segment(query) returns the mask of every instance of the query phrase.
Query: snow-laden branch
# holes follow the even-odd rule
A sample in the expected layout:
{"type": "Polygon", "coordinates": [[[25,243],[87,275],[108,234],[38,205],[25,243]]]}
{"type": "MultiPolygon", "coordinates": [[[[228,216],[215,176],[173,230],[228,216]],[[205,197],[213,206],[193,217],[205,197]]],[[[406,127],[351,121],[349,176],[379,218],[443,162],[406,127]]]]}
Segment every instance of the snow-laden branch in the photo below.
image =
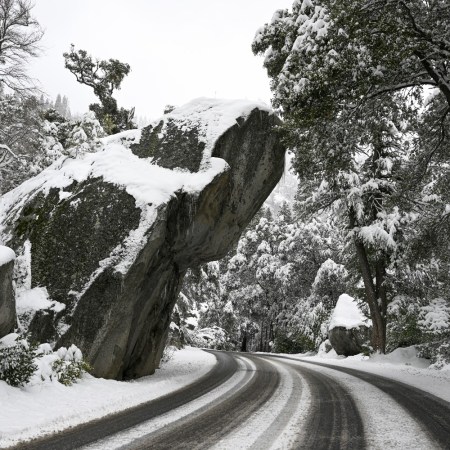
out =
{"type": "Polygon", "coordinates": [[[0,169],[9,165],[15,159],[17,159],[17,157],[13,151],[6,145],[4,144],[0,144],[0,169]]]}

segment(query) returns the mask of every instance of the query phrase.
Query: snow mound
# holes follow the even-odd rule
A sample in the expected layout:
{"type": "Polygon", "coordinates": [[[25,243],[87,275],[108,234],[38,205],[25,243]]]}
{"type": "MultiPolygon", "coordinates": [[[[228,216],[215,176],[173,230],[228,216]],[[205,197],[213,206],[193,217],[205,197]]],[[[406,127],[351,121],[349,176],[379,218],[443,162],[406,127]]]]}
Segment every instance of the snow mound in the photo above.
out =
{"type": "Polygon", "coordinates": [[[37,287],[29,290],[23,290],[17,293],[16,303],[17,313],[20,315],[32,311],[37,311],[43,309],[51,309],[57,313],[61,311],[65,308],[65,305],[59,302],[50,300],[49,295],[46,288],[41,287],[37,287]]]}
{"type": "Polygon", "coordinates": [[[426,368],[430,365],[430,361],[426,359],[418,357],[418,351],[415,346],[411,346],[404,348],[398,348],[388,354],[375,354],[369,359],[373,362],[377,362],[395,364],[406,365],[419,368],[426,368]]]}
{"type": "Polygon", "coordinates": [[[10,262],[15,260],[16,256],[14,251],[10,248],[2,245],[0,245],[0,266],[6,265],[10,262]]]}
{"type": "Polygon", "coordinates": [[[362,313],[355,299],[346,294],[342,294],[339,298],[330,319],[329,330],[338,327],[343,327],[347,329],[357,328],[361,326],[370,327],[370,322],[362,313]]]}

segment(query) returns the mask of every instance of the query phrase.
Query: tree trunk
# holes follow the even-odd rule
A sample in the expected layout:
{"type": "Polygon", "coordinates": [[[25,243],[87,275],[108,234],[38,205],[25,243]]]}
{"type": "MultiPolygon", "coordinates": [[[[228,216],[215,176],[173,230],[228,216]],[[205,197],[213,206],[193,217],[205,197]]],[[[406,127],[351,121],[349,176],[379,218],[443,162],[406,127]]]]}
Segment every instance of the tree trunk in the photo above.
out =
{"type": "Polygon", "coordinates": [[[243,332],[243,337],[241,347],[241,352],[247,352],[247,333],[248,335],[247,328],[247,324],[243,332]]]}
{"type": "MultiPolygon", "coordinates": [[[[369,307],[372,323],[372,331],[371,344],[374,350],[385,354],[386,346],[386,313],[387,305],[386,294],[383,282],[384,282],[385,270],[382,261],[377,261],[375,272],[376,272],[376,286],[373,281],[372,272],[364,243],[355,234],[354,241],[357,256],[364,284],[366,297],[366,301],[369,307]]],[[[356,224],[353,212],[350,212],[350,225],[353,230],[356,224]]]]}
{"type": "Polygon", "coordinates": [[[450,108],[450,87],[448,81],[438,68],[434,67],[432,63],[426,58],[425,54],[417,50],[414,53],[420,60],[423,67],[424,67],[428,74],[433,80],[438,88],[444,95],[446,99],[450,108]]]}
{"type": "Polygon", "coordinates": [[[259,351],[263,351],[263,335],[264,327],[263,320],[261,320],[260,331],[260,340],[259,351]]]}

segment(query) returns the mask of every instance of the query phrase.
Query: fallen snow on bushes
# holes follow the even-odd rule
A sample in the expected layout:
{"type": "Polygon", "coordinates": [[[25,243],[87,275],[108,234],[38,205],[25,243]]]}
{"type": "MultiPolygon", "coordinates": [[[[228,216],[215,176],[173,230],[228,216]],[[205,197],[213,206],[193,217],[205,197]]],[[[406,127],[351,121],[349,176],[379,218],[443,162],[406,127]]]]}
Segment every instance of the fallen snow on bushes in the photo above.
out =
{"type": "Polygon", "coordinates": [[[33,438],[45,434],[50,433],[116,412],[162,396],[179,389],[193,382],[211,370],[216,360],[213,355],[194,348],[186,348],[173,354],[172,359],[162,365],[154,375],[133,381],[123,382],[95,378],[89,375],[84,375],[83,379],[69,387],[63,385],[55,380],[45,380],[45,382],[35,379],[24,388],[14,388],[0,380],[0,448],[13,445],[21,440],[33,438]]]}

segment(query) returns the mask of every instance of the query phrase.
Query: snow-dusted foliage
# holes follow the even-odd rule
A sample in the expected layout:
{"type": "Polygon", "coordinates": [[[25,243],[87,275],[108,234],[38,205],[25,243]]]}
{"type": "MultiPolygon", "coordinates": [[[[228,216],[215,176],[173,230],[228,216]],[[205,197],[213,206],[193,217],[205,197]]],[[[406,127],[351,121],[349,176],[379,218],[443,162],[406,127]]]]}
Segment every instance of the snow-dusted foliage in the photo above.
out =
{"type": "Polygon", "coordinates": [[[82,377],[83,372],[87,372],[90,368],[88,364],[83,359],[81,351],[73,344],[67,349],[64,347],[59,348],[56,353],[56,357],[51,367],[52,371],[50,378],[56,378],[59,383],[69,386],[82,377]]]}
{"type": "Polygon", "coordinates": [[[98,151],[102,147],[101,138],[105,137],[105,133],[93,112],[86,113],[79,119],[68,120],[59,114],[54,110],[46,110],[44,117],[44,131],[42,145],[44,152],[53,157],[51,162],[54,162],[60,155],[76,157],[85,153],[98,151]]]}
{"type": "Polygon", "coordinates": [[[387,350],[391,351],[399,347],[406,347],[420,343],[422,339],[422,332],[418,325],[418,317],[420,310],[420,303],[404,295],[400,295],[395,297],[388,307],[387,342],[387,350]]]}
{"type": "Polygon", "coordinates": [[[54,352],[50,344],[47,343],[39,345],[30,344],[27,337],[12,333],[0,339],[0,380],[5,381],[12,386],[18,387],[23,386],[29,383],[36,384],[56,381],[67,386],[72,384],[90,369],[89,365],[83,360],[83,356],[80,350],[73,344],[67,350],[64,346],[54,352]]]}
{"type": "Polygon", "coordinates": [[[34,174],[40,165],[41,155],[39,144],[42,128],[42,121],[38,101],[34,98],[22,99],[17,96],[3,93],[0,85],[0,144],[5,147],[15,156],[9,160],[9,164],[5,164],[0,167],[0,193],[8,191],[13,187],[34,174]]]}
{"type": "Polygon", "coordinates": [[[208,348],[222,350],[235,350],[236,347],[233,342],[230,341],[230,337],[228,333],[223,328],[216,326],[211,326],[213,327],[204,328],[197,330],[192,336],[192,345],[203,348],[208,348]]]}
{"type": "Polygon", "coordinates": [[[429,304],[421,307],[418,316],[418,326],[423,334],[423,339],[424,343],[420,346],[420,355],[431,360],[433,367],[440,368],[450,364],[450,302],[442,298],[438,298],[432,300],[429,304]]]}
{"type": "Polygon", "coordinates": [[[37,367],[35,363],[36,347],[31,345],[26,339],[17,335],[12,343],[8,336],[0,341],[0,380],[5,381],[12,386],[17,387],[22,386],[29,382],[37,367]],[[6,344],[2,342],[3,340],[6,344]]]}
{"type": "Polygon", "coordinates": [[[39,100],[33,97],[22,99],[16,96],[0,92],[0,159],[4,164],[0,164],[0,192],[7,192],[25,180],[37,174],[63,156],[75,157],[83,153],[97,151],[101,146],[100,139],[106,135],[92,112],[83,115],[81,119],[68,120],[53,109],[47,109],[43,99],[39,100]]]}
{"type": "Polygon", "coordinates": [[[434,367],[440,368],[450,363],[450,306],[449,301],[443,298],[435,298],[430,301],[425,298],[414,298],[406,296],[397,296],[389,306],[389,319],[387,333],[388,350],[393,350],[398,347],[406,347],[412,345],[418,346],[421,357],[430,359],[434,367]]]}
{"type": "Polygon", "coordinates": [[[428,2],[383,0],[371,2],[364,0],[294,0],[291,9],[280,10],[256,34],[253,44],[253,52],[264,56],[264,65],[271,79],[274,103],[284,118],[283,132],[294,153],[293,166],[301,181],[298,198],[304,216],[314,217],[319,212],[327,210],[334,216],[341,231],[346,233],[344,244],[346,266],[359,297],[366,299],[373,323],[372,346],[384,352],[387,308],[396,295],[408,294],[407,281],[410,274],[421,272],[422,278],[434,279],[433,288],[424,293],[419,286],[411,298],[426,298],[425,303],[444,294],[437,288],[449,272],[449,250],[444,238],[448,234],[450,225],[447,206],[450,202],[448,166],[450,89],[450,27],[442,18],[450,15],[450,3],[438,0],[428,2]],[[429,262],[437,259],[442,268],[435,270],[429,262]]]}
{"type": "Polygon", "coordinates": [[[189,270],[184,281],[182,291],[179,296],[172,318],[171,330],[169,344],[182,345],[186,344],[199,347],[234,350],[238,348],[237,335],[239,328],[239,320],[230,301],[225,297],[220,262],[211,262],[194,269],[189,270]]]}
{"type": "MultiPolygon", "coordinates": [[[[192,345],[211,346],[207,342],[242,350],[298,352],[315,349],[327,336],[329,318],[338,298],[345,290],[347,275],[345,268],[330,258],[337,258],[337,240],[336,230],[329,219],[321,218],[308,223],[295,219],[290,206],[285,202],[275,217],[269,209],[262,210],[249,226],[236,247],[224,260],[203,267],[189,274],[182,289],[184,294],[196,304],[200,330],[188,334],[192,345]]],[[[178,303],[178,311],[187,303],[183,294],[178,303]]]]}

